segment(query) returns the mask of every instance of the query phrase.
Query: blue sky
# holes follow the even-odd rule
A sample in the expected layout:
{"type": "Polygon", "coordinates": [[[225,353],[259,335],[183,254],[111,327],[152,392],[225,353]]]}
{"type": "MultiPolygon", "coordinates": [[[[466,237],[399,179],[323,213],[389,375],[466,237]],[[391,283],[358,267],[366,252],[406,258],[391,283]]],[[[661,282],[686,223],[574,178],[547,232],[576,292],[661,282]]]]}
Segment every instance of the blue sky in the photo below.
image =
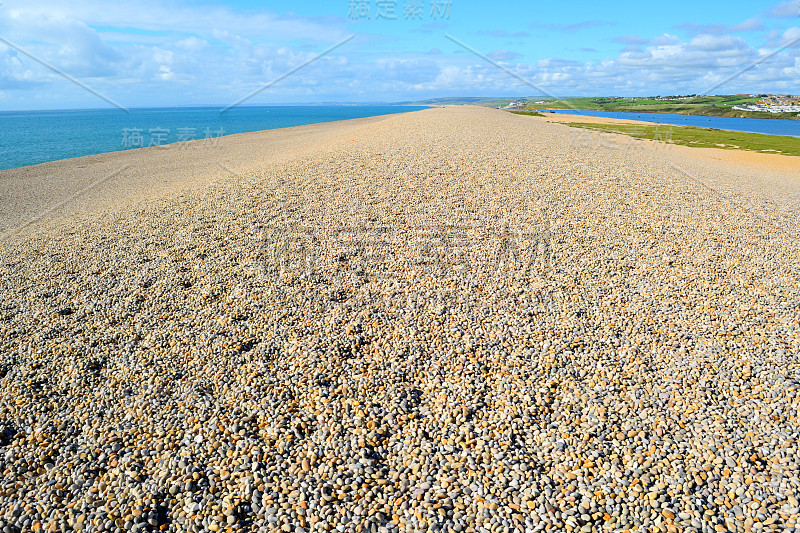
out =
{"type": "Polygon", "coordinates": [[[287,103],[404,101],[443,96],[536,95],[540,90],[553,95],[640,95],[701,93],[754,64],[759,64],[714,89],[714,93],[767,92],[800,93],[800,16],[800,1],[710,3],[680,0],[649,5],[627,0],[612,3],[580,1],[539,3],[450,0],[338,0],[294,2],[142,0],[112,3],[93,0],[2,0],[0,14],[0,48],[0,110],[109,107],[109,100],[128,107],[232,103],[281,78],[246,102],[253,104],[287,103]],[[44,65],[57,69],[92,90],[82,87],[44,65]],[[353,36],[350,40],[318,59],[319,54],[353,36]]]}

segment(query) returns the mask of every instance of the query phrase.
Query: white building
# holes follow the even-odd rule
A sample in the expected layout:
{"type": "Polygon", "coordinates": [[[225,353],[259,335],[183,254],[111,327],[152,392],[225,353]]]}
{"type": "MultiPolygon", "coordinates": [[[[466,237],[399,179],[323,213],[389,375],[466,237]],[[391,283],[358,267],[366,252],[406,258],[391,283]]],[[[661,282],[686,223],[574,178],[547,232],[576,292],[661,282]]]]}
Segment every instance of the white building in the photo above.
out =
{"type": "Polygon", "coordinates": [[[800,112],[800,105],[774,105],[770,106],[762,105],[747,105],[743,106],[734,106],[733,109],[743,111],[767,112],[774,113],[787,113],[800,112]]]}

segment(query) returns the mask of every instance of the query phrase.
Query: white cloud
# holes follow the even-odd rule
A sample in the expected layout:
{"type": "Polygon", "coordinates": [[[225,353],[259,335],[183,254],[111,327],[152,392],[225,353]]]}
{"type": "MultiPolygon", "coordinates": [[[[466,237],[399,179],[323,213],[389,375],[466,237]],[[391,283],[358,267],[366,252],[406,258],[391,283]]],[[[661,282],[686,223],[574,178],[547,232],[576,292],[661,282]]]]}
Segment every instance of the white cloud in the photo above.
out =
{"type": "Polygon", "coordinates": [[[731,30],[733,32],[739,32],[760,31],[764,29],[764,25],[762,21],[756,18],[750,18],[732,27],[731,30]]]}
{"type": "Polygon", "coordinates": [[[194,36],[191,36],[184,39],[179,40],[174,44],[179,48],[191,52],[196,53],[210,45],[206,40],[200,39],[194,36]]]}
{"type": "MultiPolygon", "coordinates": [[[[116,49],[104,43],[96,31],[83,22],[78,20],[38,13],[34,16],[23,16],[18,10],[9,12],[5,17],[0,16],[0,25],[10,40],[27,51],[35,55],[45,62],[70,73],[75,76],[88,77],[98,77],[111,75],[118,69],[123,57],[116,49]]],[[[50,72],[41,67],[43,75],[49,76],[50,72]]]]}
{"type": "Polygon", "coordinates": [[[92,26],[105,26],[117,28],[123,33],[130,29],[201,35],[208,35],[216,28],[235,28],[238,34],[260,39],[285,40],[300,40],[320,43],[335,42],[346,35],[346,22],[342,19],[335,18],[318,19],[289,15],[280,15],[266,11],[250,12],[236,12],[225,6],[181,4],[173,1],[165,2],[158,0],[138,0],[134,2],[110,2],[99,5],[96,0],[72,0],[68,3],[61,0],[27,0],[22,7],[15,7],[11,12],[24,19],[46,16],[63,19],[81,20],[92,26]]]}
{"type": "Polygon", "coordinates": [[[747,51],[750,47],[742,38],[728,35],[723,36],[711,35],[699,35],[691,40],[689,44],[690,48],[707,52],[720,52],[728,54],[738,54],[743,51],[747,51]]]}
{"type": "Polygon", "coordinates": [[[159,74],[159,78],[163,80],[171,80],[175,78],[175,74],[171,70],[169,66],[165,65],[161,65],[159,68],[160,73],[159,74]]]}
{"type": "MultiPolygon", "coordinates": [[[[75,0],[68,5],[52,0],[30,0],[19,7],[0,10],[0,33],[40,60],[77,78],[125,105],[148,105],[171,97],[178,104],[187,91],[201,85],[208,101],[225,101],[242,93],[241,86],[257,86],[314,57],[315,53],[345,36],[346,22],[336,19],[319,19],[287,15],[281,16],[263,11],[255,13],[236,13],[226,7],[168,4],[147,0],[130,3],[110,3],[99,8],[96,1],[75,0]]],[[[71,83],[17,51],[0,47],[0,89],[15,92],[20,99],[32,99],[33,95],[24,91],[35,83],[40,95],[64,90],[71,83]]],[[[312,78],[288,80],[285,85],[314,83],[312,78]]],[[[95,96],[87,93],[85,105],[102,104],[95,96]]]]}
{"type": "MultiPolygon", "coordinates": [[[[775,49],[757,50],[740,37],[734,35],[700,34],[686,41],[673,35],[665,34],[641,43],[641,48],[623,51],[615,58],[595,63],[589,62],[581,63],[553,58],[540,59],[532,65],[521,64],[511,67],[513,71],[531,82],[554,94],[665,94],[701,92],[741,71],[775,49]]],[[[773,55],[756,68],[750,69],[719,87],[719,92],[740,92],[767,88],[789,92],[798,92],[798,70],[800,50],[789,49],[773,55]]],[[[504,73],[490,68],[484,73],[486,77],[505,80],[507,91],[524,87],[504,73]]],[[[782,35],[784,42],[795,35],[800,35],[800,29],[789,29],[782,35]]],[[[620,41],[630,42],[629,37],[620,41]]]]}
{"type": "Polygon", "coordinates": [[[781,18],[800,17],[800,0],[792,0],[780,3],[768,10],[768,15],[772,17],[781,18]]]}
{"type": "Polygon", "coordinates": [[[652,40],[650,44],[657,46],[665,46],[676,45],[680,43],[680,39],[676,36],[668,34],[662,34],[664,35],[657,36],[652,40]]]}
{"type": "Polygon", "coordinates": [[[493,60],[498,61],[507,61],[515,59],[521,57],[521,54],[517,52],[502,49],[500,50],[496,50],[485,55],[493,60]]]}
{"type": "Polygon", "coordinates": [[[173,52],[168,50],[156,49],[154,53],[153,59],[158,63],[163,64],[168,64],[172,63],[173,57],[173,52]]]}

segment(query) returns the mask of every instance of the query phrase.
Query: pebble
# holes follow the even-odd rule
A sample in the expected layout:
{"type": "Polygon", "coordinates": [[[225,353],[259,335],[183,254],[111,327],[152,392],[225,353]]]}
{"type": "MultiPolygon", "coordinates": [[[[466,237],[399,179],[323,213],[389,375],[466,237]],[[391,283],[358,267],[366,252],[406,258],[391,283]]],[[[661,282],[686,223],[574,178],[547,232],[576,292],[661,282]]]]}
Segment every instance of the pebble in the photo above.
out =
{"type": "Polygon", "coordinates": [[[319,147],[318,154],[168,199],[77,222],[52,234],[23,237],[0,248],[0,530],[165,531],[531,531],[755,531],[794,527],[798,519],[798,389],[800,374],[798,203],[770,201],[738,187],[750,171],[718,169],[712,178],[734,192],[722,195],[673,171],[674,152],[575,146],[568,127],[485,109],[453,107],[401,115],[365,125],[362,137],[319,147]]]}

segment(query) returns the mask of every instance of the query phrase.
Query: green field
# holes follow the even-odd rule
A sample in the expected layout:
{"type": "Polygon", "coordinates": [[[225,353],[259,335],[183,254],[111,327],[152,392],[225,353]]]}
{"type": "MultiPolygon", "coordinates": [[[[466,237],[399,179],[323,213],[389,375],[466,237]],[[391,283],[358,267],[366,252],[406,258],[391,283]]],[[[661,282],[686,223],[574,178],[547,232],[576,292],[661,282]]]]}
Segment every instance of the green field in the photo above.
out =
{"type": "Polygon", "coordinates": [[[515,111],[511,110],[513,111],[508,111],[514,114],[531,116],[544,117],[545,115],[541,113],[534,111],[515,111]]]}
{"type": "Polygon", "coordinates": [[[550,101],[542,104],[529,104],[529,109],[564,109],[621,112],[658,113],[670,113],[709,116],[723,116],[745,118],[799,119],[798,113],[781,113],[753,112],[734,110],[733,106],[757,103],[761,98],[737,95],[719,95],[717,96],[699,96],[687,99],[678,98],[666,99],[656,99],[644,97],[592,97],[570,98],[550,101]]]}
{"type": "Polygon", "coordinates": [[[563,123],[568,126],[603,132],[625,134],[640,139],[657,140],[668,143],[696,147],[751,150],[756,152],[800,156],[800,139],[791,137],[748,133],[685,126],[618,124],[574,123],[563,123]]]}

